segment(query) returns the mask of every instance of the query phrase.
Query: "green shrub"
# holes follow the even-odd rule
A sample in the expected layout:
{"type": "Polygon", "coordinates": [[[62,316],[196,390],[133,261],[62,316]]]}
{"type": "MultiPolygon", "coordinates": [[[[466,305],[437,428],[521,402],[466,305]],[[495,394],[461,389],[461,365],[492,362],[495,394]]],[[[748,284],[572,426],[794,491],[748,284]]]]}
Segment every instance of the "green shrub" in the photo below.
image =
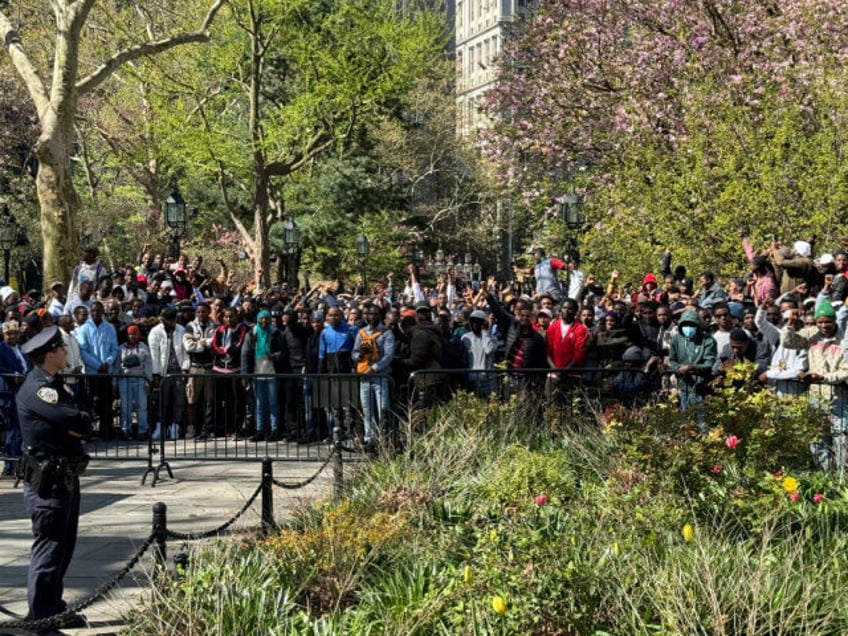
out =
{"type": "Polygon", "coordinates": [[[809,443],[821,434],[825,415],[805,398],[778,399],[731,374],[704,405],[705,434],[671,403],[641,409],[609,408],[596,426],[554,433],[528,420],[528,411],[518,397],[501,404],[464,395],[430,413],[428,428],[411,436],[405,454],[361,465],[350,479],[345,502],[318,505],[297,515],[291,526],[270,538],[199,552],[182,580],[163,584],[146,611],[132,614],[130,634],[319,634],[442,635],[526,634],[543,636],[581,634],[844,634],[848,613],[840,595],[848,583],[848,491],[838,477],[811,469],[809,443]]]}

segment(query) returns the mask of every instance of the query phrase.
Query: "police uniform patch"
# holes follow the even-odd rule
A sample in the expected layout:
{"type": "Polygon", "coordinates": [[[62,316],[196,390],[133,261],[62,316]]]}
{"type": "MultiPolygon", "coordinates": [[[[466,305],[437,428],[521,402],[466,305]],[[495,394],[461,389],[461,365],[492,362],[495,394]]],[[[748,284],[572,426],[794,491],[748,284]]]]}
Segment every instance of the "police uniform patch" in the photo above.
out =
{"type": "Polygon", "coordinates": [[[47,403],[52,404],[58,404],[58,393],[55,388],[47,387],[43,387],[38,389],[36,394],[38,398],[47,403]]]}

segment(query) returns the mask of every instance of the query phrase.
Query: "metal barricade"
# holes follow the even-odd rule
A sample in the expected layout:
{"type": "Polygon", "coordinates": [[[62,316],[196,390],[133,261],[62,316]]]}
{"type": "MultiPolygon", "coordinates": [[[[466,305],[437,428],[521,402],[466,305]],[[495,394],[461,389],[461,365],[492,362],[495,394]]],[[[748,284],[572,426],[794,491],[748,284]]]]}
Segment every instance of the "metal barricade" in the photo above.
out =
{"type": "MultiPolygon", "coordinates": [[[[332,449],[334,432],[346,459],[360,459],[368,449],[364,443],[366,421],[373,417],[374,436],[380,449],[401,449],[432,407],[449,401],[459,389],[486,399],[522,400],[521,411],[534,421],[561,428],[593,424],[608,407],[620,404],[648,404],[665,399],[674,389],[673,374],[645,374],[640,368],[587,368],[499,370],[480,371],[463,369],[442,369],[414,371],[405,385],[395,385],[389,377],[352,374],[289,374],[255,375],[209,373],[201,370],[165,376],[146,390],[128,386],[126,375],[65,375],[80,408],[93,414],[94,433],[85,450],[94,459],[136,460],[147,462],[146,478],[152,471],[155,483],[163,469],[171,473],[169,460],[260,461],[265,458],[290,461],[325,461],[332,449]],[[271,404],[276,403],[278,428],[277,435],[257,435],[257,430],[270,433],[271,404]],[[369,409],[363,408],[362,395],[369,395],[369,409]],[[142,405],[146,406],[147,424],[145,431],[142,405]],[[263,416],[263,426],[257,427],[256,416],[263,416]]],[[[839,419],[848,423],[848,386],[806,383],[782,380],[782,392],[809,394],[834,403],[839,419]]],[[[15,446],[16,424],[13,395],[22,376],[0,376],[11,398],[0,402],[7,466],[14,465],[21,448],[15,446]]]]}
{"type": "MultiPolygon", "coordinates": [[[[85,451],[95,460],[138,460],[148,463],[142,484],[152,472],[155,483],[164,469],[171,475],[171,460],[260,461],[266,458],[288,461],[324,462],[333,450],[334,429],[339,428],[341,449],[348,460],[359,460],[366,449],[362,443],[363,429],[362,387],[377,381],[376,377],[358,375],[294,374],[252,375],[191,372],[167,375],[148,385],[141,377],[139,386],[132,386],[125,376],[104,374],[66,376],[79,408],[92,414],[93,428],[91,438],[85,442],[85,451]],[[272,436],[270,415],[273,410],[277,414],[278,432],[272,436]],[[257,415],[263,415],[263,427],[256,427],[257,415]]],[[[395,425],[394,411],[388,408],[380,412],[379,433],[395,425]]],[[[3,456],[10,466],[15,466],[21,450],[19,441],[16,448],[11,442],[3,456]]],[[[12,423],[3,427],[4,437],[20,430],[12,423]]],[[[12,401],[4,413],[10,416],[15,410],[12,401]]],[[[20,382],[22,377],[8,376],[9,382],[20,382]]]]}

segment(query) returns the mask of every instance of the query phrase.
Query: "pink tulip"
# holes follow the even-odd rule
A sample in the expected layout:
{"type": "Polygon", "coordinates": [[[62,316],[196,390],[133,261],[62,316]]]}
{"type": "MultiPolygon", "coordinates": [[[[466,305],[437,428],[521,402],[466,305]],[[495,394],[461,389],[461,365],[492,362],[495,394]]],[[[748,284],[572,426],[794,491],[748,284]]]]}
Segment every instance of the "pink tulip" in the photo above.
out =
{"type": "Polygon", "coordinates": [[[536,505],[540,507],[544,506],[548,503],[548,499],[546,495],[546,494],[542,493],[542,494],[537,495],[534,500],[536,505]]]}
{"type": "Polygon", "coordinates": [[[729,449],[734,450],[740,441],[738,437],[734,435],[728,435],[725,440],[725,444],[729,449]]]}
{"type": "Polygon", "coordinates": [[[720,474],[722,470],[722,466],[721,464],[718,464],[714,465],[711,471],[714,474],[720,474]]]}
{"type": "Polygon", "coordinates": [[[800,498],[798,491],[794,491],[789,495],[792,502],[798,502],[800,498]]]}
{"type": "Polygon", "coordinates": [[[815,493],[813,496],[813,501],[818,504],[822,502],[824,498],[822,494],[820,493],[815,493]]]}

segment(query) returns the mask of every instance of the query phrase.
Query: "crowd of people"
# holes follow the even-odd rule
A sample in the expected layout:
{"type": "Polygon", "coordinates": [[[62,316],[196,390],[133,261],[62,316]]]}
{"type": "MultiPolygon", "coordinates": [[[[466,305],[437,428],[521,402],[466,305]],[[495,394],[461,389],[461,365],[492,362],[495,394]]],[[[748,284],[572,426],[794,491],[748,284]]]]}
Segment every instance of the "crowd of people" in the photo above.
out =
{"type": "Polygon", "coordinates": [[[813,259],[811,242],[797,241],[793,245],[770,244],[758,252],[745,241],[748,269],[723,283],[707,270],[693,278],[683,265],[672,268],[671,253],[665,253],[658,275],[648,271],[632,291],[614,270],[605,283],[593,275],[584,276],[577,261],[550,257],[537,248],[531,268],[515,268],[509,282],[446,270],[436,275],[409,264],[401,286],[390,273],[368,290],[349,289],[339,280],[292,288],[282,282],[270,286],[236,285],[222,259],[213,275],[200,257],[160,258],[145,247],[139,261],[109,271],[93,248],[86,249],[70,281],[54,281],[45,297],[0,286],[5,318],[0,347],[0,406],[7,432],[6,457],[17,455],[15,392],[31,364],[19,346],[48,326],[57,324],[68,351],[66,378],[93,415],[96,434],[105,437],[135,438],[241,436],[251,439],[310,443],[327,438],[340,422],[366,446],[375,444],[412,373],[425,385],[465,388],[481,396],[502,395],[506,384],[553,398],[567,387],[600,379],[623,399],[665,389],[677,395],[682,409],[694,408],[711,391],[711,380],[739,360],[753,362],[756,379],[781,394],[809,393],[832,404],[833,436],[817,443],[822,466],[844,465],[842,435],[848,428],[845,322],[848,318],[848,252],[838,245],[813,259]],[[316,399],[318,377],[325,374],[357,376],[358,412],[316,399]]]}

